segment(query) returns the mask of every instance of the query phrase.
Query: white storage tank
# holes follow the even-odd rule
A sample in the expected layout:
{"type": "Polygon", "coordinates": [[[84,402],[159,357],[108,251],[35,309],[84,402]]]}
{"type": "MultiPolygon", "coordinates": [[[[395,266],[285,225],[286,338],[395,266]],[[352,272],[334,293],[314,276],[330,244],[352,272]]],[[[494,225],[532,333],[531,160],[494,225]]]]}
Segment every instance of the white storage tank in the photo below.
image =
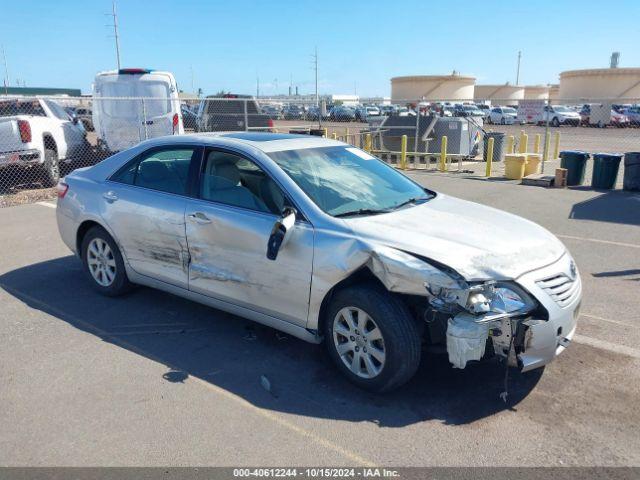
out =
{"type": "Polygon", "coordinates": [[[571,100],[596,100],[601,99],[624,100],[635,100],[640,98],[640,68],[605,68],[601,69],[592,69],[565,71],[560,74],[560,82],[559,97],[562,101],[571,100]]]}
{"type": "Polygon", "coordinates": [[[474,93],[475,77],[469,76],[465,76],[454,73],[450,75],[424,75],[395,77],[391,79],[391,100],[395,103],[405,103],[417,100],[434,101],[472,101],[474,93]]]}
{"type": "Polygon", "coordinates": [[[547,100],[549,96],[550,86],[546,85],[533,85],[529,86],[524,86],[524,99],[531,100],[547,100]]]}
{"type": "Polygon", "coordinates": [[[492,101],[492,103],[503,104],[512,104],[524,98],[525,91],[525,87],[504,83],[506,84],[484,85],[476,85],[474,92],[474,101],[492,101]]]}
{"type": "Polygon", "coordinates": [[[549,87],[549,92],[548,97],[550,102],[554,104],[558,104],[559,102],[559,84],[550,84],[549,87]]]}

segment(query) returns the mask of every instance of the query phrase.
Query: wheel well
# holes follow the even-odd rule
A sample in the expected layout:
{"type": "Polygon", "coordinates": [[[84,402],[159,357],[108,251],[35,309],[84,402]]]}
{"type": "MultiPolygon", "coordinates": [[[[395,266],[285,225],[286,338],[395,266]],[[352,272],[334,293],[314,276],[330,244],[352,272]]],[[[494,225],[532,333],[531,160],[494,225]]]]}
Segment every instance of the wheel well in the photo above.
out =
{"type": "Polygon", "coordinates": [[[43,136],[44,148],[47,149],[53,150],[57,152],[57,146],[54,139],[50,135],[46,134],[43,136]]]}
{"type": "MultiPolygon", "coordinates": [[[[326,320],[326,316],[329,305],[334,294],[339,291],[352,285],[368,283],[371,284],[376,284],[385,290],[387,290],[383,283],[372,273],[370,269],[366,267],[362,267],[354,272],[350,275],[333,286],[327,293],[323,299],[321,304],[318,321],[318,335],[322,336],[326,320]]],[[[399,294],[394,294],[401,298],[404,296],[399,294]]]]}
{"type": "Polygon", "coordinates": [[[94,221],[89,220],[82,223],[79,227],[77,231],[76,238],[76,252],[81,256],[81,248],[83,239],[86,234],[92,227],[97,226],[101,226],[100,224],[94,221]]]}

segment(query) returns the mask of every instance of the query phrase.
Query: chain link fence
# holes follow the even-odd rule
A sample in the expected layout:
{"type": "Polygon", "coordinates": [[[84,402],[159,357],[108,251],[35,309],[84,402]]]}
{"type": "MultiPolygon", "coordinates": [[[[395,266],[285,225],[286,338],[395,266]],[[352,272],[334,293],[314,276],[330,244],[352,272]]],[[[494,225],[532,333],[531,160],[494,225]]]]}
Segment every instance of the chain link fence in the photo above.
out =
{"type": "MultiPolygon", "coordinates": [[[[57,180],[74,169],[94,165],[113,153],[127,149],[144,140],[166,135],[179,135],[197,132],[248,131],[285,132],[321,135],[340,140],[370,151],[384,160],[401,168],[456,172],[485,176],[483,140],[488,133],[503,134],[504,151],[538,153],[549,160],[542,163],[544,170],[552,173],[559,164],[558,152],[564,150],[616,153],[640,151],[640,99],[610,100],[496,100],[477,102],[446,100],[437,101],[360,99],[358,103],[333,102],[328,98],[255,98],[248,96],[227,95],[200,99],[107,97],[34,97],[0,96],[0,207],[54,197],[57,180]]],[[[494,156],[492,176],[501,176],[504,171],[503,162],[494,156]]]]}

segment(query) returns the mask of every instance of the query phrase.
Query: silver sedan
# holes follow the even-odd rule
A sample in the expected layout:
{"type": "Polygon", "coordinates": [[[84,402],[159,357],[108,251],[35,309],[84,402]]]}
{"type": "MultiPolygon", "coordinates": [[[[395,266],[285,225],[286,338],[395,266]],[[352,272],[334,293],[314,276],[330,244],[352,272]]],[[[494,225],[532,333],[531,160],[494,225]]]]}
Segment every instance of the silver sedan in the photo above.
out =
{"type": "Polygon", "coordinates": [[[72,172],[58,185],[57,221],[65,244],[80,257],[89,282],[103,295],[123,295],[136,284],[150,286],[254,320],[313,343],[323,342],[338,368],[354,383],[374,391],[390,390],[409,380],[416,373],[424,343],[445,345],[451,363],[456,369],[494,355],[524,371],[544,366],[567,347],[574,333],[582,286],[575,263],[562,243],[546,230],[522,218],[425,189],[369,153],[337,141],[302,135],[240,132],[227,134],[174,136],[150,140],[111,157],[97,165],[72,172]]]}

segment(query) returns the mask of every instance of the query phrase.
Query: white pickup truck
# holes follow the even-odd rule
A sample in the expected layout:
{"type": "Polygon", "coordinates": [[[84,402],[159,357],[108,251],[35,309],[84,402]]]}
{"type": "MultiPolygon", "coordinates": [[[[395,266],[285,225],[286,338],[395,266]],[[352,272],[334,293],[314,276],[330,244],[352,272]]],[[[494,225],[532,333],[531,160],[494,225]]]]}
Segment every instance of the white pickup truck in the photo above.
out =
{"type": "Polygon", "coordinates": [[[48,187],[55,186],[60,176],[60,162],[68,164],[88,152],[89,145],[86,140],[86,132],[80,122],[72,119],[63,108],[52,100],[40,98],[20,98],[0,97],[0,171],[11,169],[23,170],[28,169],[37,173],[39,182],[48,187]]]}

